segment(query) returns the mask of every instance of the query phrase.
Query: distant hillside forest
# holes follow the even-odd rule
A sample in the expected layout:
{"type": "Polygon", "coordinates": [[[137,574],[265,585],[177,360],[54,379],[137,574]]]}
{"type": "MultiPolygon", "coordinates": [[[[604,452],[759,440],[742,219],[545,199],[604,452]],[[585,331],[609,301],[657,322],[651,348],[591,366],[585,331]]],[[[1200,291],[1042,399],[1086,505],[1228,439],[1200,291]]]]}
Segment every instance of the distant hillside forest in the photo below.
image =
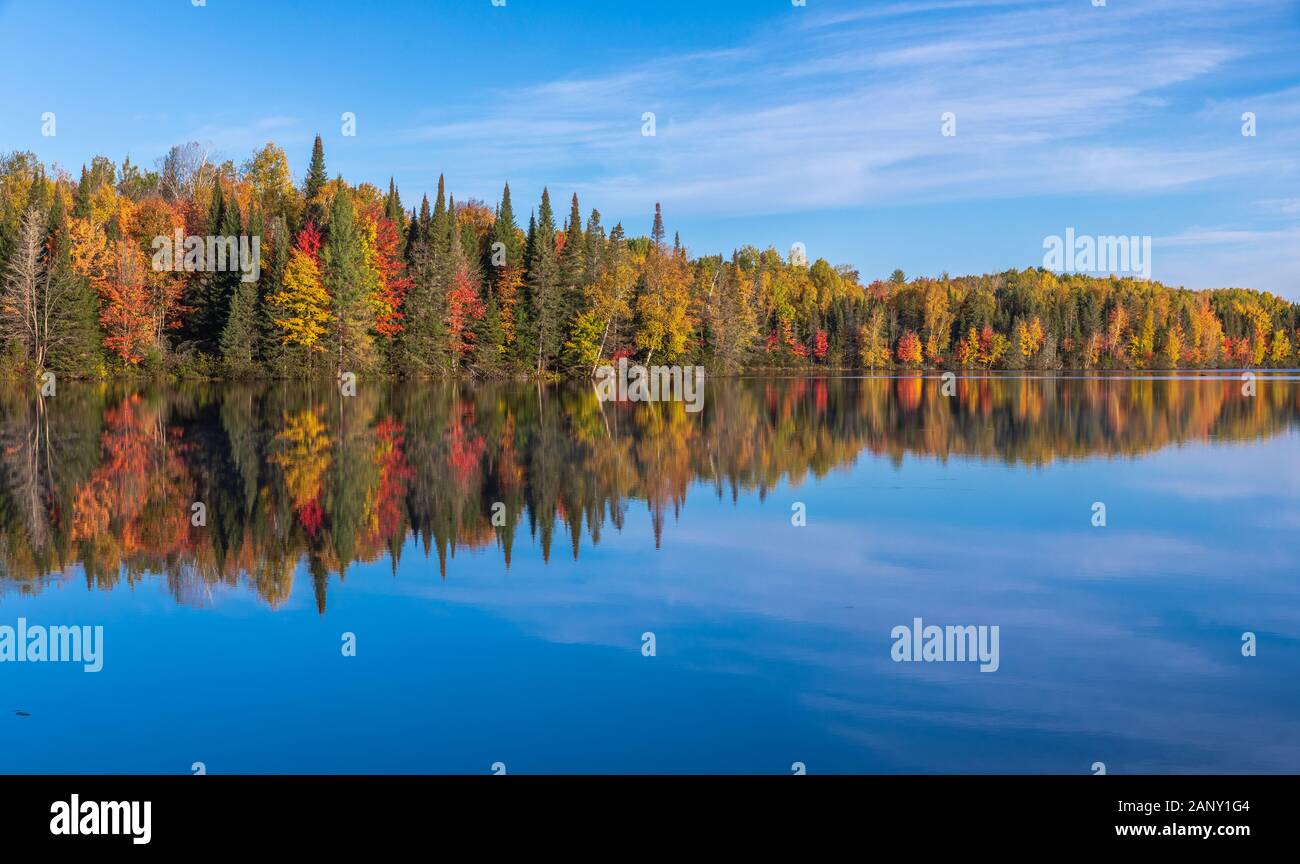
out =
{"type": "Polygon", "coordinates": [[[852,267],[746,246],[730,254],[692,257],[678,237],[670,239],[657,204],[648,236],[629,236],[620,223],[607,229],[596,209],[584,217],[576,194],[559,222],[547,190],[521,229],[507,184],[496,207],[447,195],[440,177],[436,199],[408,210],[391,179],[386,192],[366,182],[354,187],[327,175],[321,139],[317,136],[305,178],[295,185],[284,150],[269,142],[242,165],[212,162],[197,143],[175,147],[150,170],[96,156],[77,178],[43,166],[30,151],[0,157],[0,338],[8,373],[107,376],[128,372],[217,377],[296,376],[347,371],[413,376],[587,375],[601,361],[700,364],[713,371],[919,368],[1146,369],[1295,366],[1300,345],[1300,307],[1278,296],[1246,289],[1190,291],[1140,279],[1056,274],[1040,268],[991,275],[908,279],[900,272],[865,285],[852,267]],[[233,238],[222,268],[181,241],[214,237],[259,239],[241,263],[233,238]]]}

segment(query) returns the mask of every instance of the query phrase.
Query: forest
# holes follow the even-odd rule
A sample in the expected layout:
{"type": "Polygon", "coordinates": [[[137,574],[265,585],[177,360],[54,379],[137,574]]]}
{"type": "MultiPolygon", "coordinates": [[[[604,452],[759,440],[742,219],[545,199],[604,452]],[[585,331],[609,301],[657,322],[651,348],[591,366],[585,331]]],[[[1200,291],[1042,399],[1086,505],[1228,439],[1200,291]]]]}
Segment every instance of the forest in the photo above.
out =
{"type": "Polygon", "coordinates": [[[717,375],[760,370],[951,369],[1140,369],[1293,367],[1300,351],[1300,306],[1273,294],[1240,288],[1194,291],[1142,279],[1055,273],[1039,267],[985,275],[909,279],[901,272],[865,283],[853,267],[749,245],[724,254],[692,256],[676,234],[670,242],[658,204],[647,235],[630,235],[620,223],[607,229],[595,208],[584,216],[576,193],[559,219],[547,189],[522,228],[507,183],[496,205],[449,194],[440,176],[435,200],[407,209],[396,186],[352,185],[327,173],[321,138],[317,135],[305,177],[296,184],[284,150],[269,142],[242,164],[212,161],[196,142],[174,147],[150,169],[96,155],[77,178],[25,151],[0,157],[0,334],[3,374],[30,380],[48,370],[67,377],[281,378],[352,372],[407,377],[578,377],[617,359],[701,365],[717,375]],[[159,247],[184,238],[229,238],[232,254],[252,248],[258,260],[224,268],[159,265],[159,247]]]}

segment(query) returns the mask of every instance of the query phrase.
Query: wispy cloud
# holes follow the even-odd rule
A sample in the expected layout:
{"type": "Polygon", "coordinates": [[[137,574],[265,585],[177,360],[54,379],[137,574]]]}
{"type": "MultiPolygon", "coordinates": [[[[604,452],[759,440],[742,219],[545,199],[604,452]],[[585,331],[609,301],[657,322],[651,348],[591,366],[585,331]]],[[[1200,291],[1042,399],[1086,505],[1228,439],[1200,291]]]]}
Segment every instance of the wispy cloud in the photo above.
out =
{"type": "Polygon", "coordinates": [[[531,176],[598,194],[601,202],[639,207],[651,192],[683,212],[724,215],[834,207],[1056,194],[1140,194],[1286,172],[1294,177],[1299,128],[1289,91],[1265,95],[1250,104],[1268,118],[1269,135],[1245,141],[1239,133],[1237,100],[1187,105],[1183,88],[1233,69],[1267,46],[1224,37],[1283,13],[1280,3],[1207,2],[1121,4],[1100,8],[1078,3],[952,2],[890,5],[823,16],[794,16],[794,24],[715,52],[663,57],[646,66],[586,79],[554,81],[489,97],[457,124],[431,124],[408,130],[408,138],[475,152],[494,175],[531,176]],[[642,112],[655,111],[658,127],[654,139],[640,136],[642,112]],[[957,114],[957,137],[940,135],[940,114],[957,114]]]}

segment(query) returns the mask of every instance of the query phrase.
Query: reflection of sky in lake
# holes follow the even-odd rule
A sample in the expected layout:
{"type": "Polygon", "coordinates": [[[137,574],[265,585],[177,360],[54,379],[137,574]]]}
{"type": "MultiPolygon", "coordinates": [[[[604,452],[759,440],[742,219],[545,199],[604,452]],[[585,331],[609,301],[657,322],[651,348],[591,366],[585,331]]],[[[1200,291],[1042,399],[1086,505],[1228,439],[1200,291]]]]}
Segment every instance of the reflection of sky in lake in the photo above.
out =
{"type": "Polygon", "coordinates": [[[351,567],[320,616],[302,571],[286,604],[274,611],[242,588],[216,588],[207,608],[179,606],[157,581],[90,592],[77,574],[32,597],[9,593],[0,600],[0,623],[103,623],[107,640],[104,672],[87,675],[74,665],[4,663],[0,771],[186,773],[196,760],[213,772],[485,772],[498,760],[512,772],[785,772],[798,760],[812,772],[1086,772],[1098,760],[1111,772],[1300,772],[1300,596],[1295,538],[1300,522],[1300,436],[1294,430],[1246,443],[1193,443],[1130,458],[1059,461],[1041,469],[972,459],[905,456],[900,466],[868,455],[820,480],[731,500],[698,482],[656,552],[645,503],[633,501],[622,533],[611,527],[574,562],[562,538],[545,566],[536,546],[520,541],[508,573],[497,549],[459,549],[445,581],[417,543],[408,539],[395,575],[389,560],[351,567]],[[889,630],[918,616],[934,624],[999,624],[1002,668],[985,675],[973,664],[891,663],[889,630]],[[1259,634],[1259,656],[1241,657],[1241,633],[1259,634]],[[357,633],[358,657],[339,656],[342,632],[357,633]],[[1108,527],[1090,526],[1093,501],[1106,502],[1108,527]],[[790,526],[793,501],[807,504],[808,526],[790,526]],[[657,635],[657,657],[640,655],[645,630],[657,635]]]}

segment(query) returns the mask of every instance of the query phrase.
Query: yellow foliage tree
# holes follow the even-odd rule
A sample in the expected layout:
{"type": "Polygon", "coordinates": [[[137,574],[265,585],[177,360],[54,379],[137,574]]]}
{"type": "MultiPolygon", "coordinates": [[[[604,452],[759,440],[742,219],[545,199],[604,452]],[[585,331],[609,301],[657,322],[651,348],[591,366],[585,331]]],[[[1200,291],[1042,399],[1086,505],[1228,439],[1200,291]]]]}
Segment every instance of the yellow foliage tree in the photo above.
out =
{"type": "Polygon", "coordinates": [[[1292,346],[1288,335],[1286,329],[1277,329],[1274,334],[1272,339],[1270,357],[1271,362],[1276,366],[1281,366],[1285,364],[1291,356],[1292,346]]]}
{"type": "Polygon", "coordinates": [[[299,347],[307,352],[309,360],[314,355],[325,351],[321,338],[327,333],[332,317],[330,310],[330,299],[322,283],[319,265],[314,257],[301,248],[294,248],[286,265],[282,288],[270,298],[276,312],[273,320],[280,333],[284,344],[299,347]]]}
{"type": "Polygon", "coordinates": [[[656,352],[661,352],[669,362],[675,359],[683,352],[691,330],[690,311],[690,281],[683,262],[678,256],[666,253],[653,246],[645,262],[644,287],[636,305],[640,325],[635,334],[637,347],[648,349],[647,363],[651,360],[656,352]]]}

